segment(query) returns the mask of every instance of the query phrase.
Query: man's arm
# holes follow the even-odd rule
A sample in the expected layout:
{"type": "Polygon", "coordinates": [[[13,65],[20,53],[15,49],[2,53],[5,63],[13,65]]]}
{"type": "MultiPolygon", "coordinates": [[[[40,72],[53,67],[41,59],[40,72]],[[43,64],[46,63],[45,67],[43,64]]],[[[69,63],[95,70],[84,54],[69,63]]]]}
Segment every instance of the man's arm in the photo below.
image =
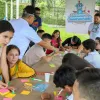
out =
{"type": "Polygon", "coordinates": [[[48,45],[49,44],[43,41],[41,41],[38,43],[36,43],[44,48],[55,51],[56,52],[60,51],[59,50],[59,49],[52,47],[54,46],[48,45]]]}
{"type": "Polygon", "coordinates": [[[53,53],[55,54],[51,54],[47,56],[44,56],[40,59],[43,59],[48,62],[55,56],[59,55],[57,54],[53,53]]]}
{"type": "Polygon", "coordinates": [[[37,34],[31,27],[30,30],[27,32],[31,34],[30,35],[26,33],[27,38],[33,42],[39,45],[44,48],[55,51],[56,52],[60,51],[59,50],[50,45],[47,44],[49,43],[47,43],[42,40],[41,39],[37,34]]]}
{"type": "Polygon", "coordinates": [[[93,27],[93,24],[90,24],[88,28],[88,35],[90,36],[91,31],[93,27]]]}
{"type": "Polygon", "coordinates": [[[90,31],[88,31],[88,35],[90,35],[90,31]]]}
{"type": "Polygon", "coordinates": [[[38,30],[41,30],[42,28],[42,19],[40,17],[39,22],[38,30]]]}
{"type": "Polygon", "coordinates": [[[39,25],[38,30],[41,30],[42,28],[42,26],[40,26],[39,25]]]}
{"type": "Polygon", "coordinates": [[[6,57],[6,47],[7,46],[3,47],[1,55],[1,66],[2,74],[6,83],[10,82],[9,81],[9,80],[8,67],[6,57]]]}
{"type": "Polygon", "coordinates": [[[62,46],[64,46],[69,43],[69,42],[71,38],[67,38],[62,44],[62,46]]]}

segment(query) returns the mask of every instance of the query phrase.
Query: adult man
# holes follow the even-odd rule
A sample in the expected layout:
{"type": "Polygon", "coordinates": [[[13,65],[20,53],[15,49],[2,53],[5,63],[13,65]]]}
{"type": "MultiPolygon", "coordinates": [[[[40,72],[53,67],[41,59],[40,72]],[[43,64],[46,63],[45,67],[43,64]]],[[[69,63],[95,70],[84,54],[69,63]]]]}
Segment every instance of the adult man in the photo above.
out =
{"type": "Polygon", "coordinates": [[[36,32],[38,28],[38,30],[42,29],[42,21],[40,17],[40,8],[36,7],[35,8],[35,20],[33,22],[31,26],[36,32]]]}
{"type": "Polygon", "coordinates": [[[100,13],[96,13],[94,17],[94,23],[91,23],[88,30],[88,35],[89,33],[90,39],[96,40],[95,39],[97,38],[95,37],[100,37],[100,13]]]}
{"type": "Polygon", "coordinates": [[[28,47],[30,42],[31,41],[38,44],[39,45],[45,48],[54,50],[54,48],[56,52],[57,49],[56,49],[53,47],[49,45],[45,42],[41,40],[41,39],[37,34],[29,25],[33,23],[34,19],[34,15],[35,11],[33,7],[32,6],[28,6],[24,9],[23,13],[22,18],[16,19],[17,20],[12,20],[10,21],[15,30],[14,36],[11,41],[10,44],[16,45],[20,50],[21,53],[19,58],[22,59],[24,54],[28,47]]]}
{"type": "Polygon", "coordinates": [[[100,100],[100,69],[92,68],[87,68],[89,69],[85,69],[81,71],[76,74],[76,78],[77,78],[74,84],[73,89],[74,100],[100,100]]]}

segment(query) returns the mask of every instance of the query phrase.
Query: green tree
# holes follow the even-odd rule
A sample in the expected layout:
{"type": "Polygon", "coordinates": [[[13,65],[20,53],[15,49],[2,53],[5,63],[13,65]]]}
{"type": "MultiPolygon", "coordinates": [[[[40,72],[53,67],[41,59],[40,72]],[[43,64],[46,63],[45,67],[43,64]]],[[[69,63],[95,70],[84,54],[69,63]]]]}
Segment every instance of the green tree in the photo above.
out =
{"type": "Polygon", "coordinates": [[[96,0],[96,5],[100,6],[100,0],[96,0]]]}

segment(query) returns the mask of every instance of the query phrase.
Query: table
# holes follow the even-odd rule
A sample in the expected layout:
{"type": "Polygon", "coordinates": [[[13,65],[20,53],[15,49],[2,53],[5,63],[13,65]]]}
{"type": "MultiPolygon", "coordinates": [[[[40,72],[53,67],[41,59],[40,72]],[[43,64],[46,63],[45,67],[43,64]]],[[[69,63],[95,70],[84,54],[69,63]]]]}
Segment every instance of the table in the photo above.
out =
{"type": "MultiPolygon", "coordinates": [[[[15,87],[16,89],[16,96],[12,99],[15,100],[41,100],[41,96],[40,98],[41,93],[36,91],[32,91],[29,95],[26,96],[26,95],[19,94],[24,90],[26,90],[24,87],[23,83],[20,81],[22,79],[14,79],[16,80],[12,80],[11,85],[15,87]]],[[[57,68],[61,65],[62,59],[62,57],[58,56],[54,57],[48,64],[46,61],[42,60],[38,62],[38,63],[31,67],[34,68],[36,71],[41,72],[55,72],[57,68]],[[48,65],[51,63],[55,64],[56,67],[52,68],[48,65]]],[[[46,91],[46,92],[51,93],[53,93],[53,91],[57,91],[60,89],[57,89],[53,83],[53,76],[51,76],[50,79],[49,86],[46,91]]],[[[45,76],[44,78],[44,75],[38,75],[35,77],[43,80],[44,80],[45,76]]],[[[31,81],[31,82],[33,85],[39,82],[35,81],[31,81]]],[[[0,96],[0,100],[3,100],[3,98],[4,97],[0,96]]],[[[54,100],[53,98],[52,100],[54,100]]]]}

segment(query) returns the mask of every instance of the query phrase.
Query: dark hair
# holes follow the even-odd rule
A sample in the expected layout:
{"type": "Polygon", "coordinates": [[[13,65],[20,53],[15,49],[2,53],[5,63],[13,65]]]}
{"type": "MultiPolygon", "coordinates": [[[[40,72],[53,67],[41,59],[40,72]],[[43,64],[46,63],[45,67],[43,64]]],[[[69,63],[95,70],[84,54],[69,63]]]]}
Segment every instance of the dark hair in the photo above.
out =
{"type": "Polygon", "coordinates": [[[33,14],[34,15],[35,14],[35,10],[33,6],[28,5],[28,6],[25,7],[23,11],[22,17],[28,17],[30,15],[28,14],[33,14]]]}
{"type": "Polygon", "coordinates": [[[60,36],[60,31],[59,30],[55,30],[52,35],[52,38],[54,38],[54,34],[58,32],[59,32],[59,36],[57,40],[58,44],[58,48],[59,48],[61,39],[60,36]]]}
{"type": "Polygon", "coordinates": [[[0,20],[0,33],[4,32],[9,31],[14,33],[14,29],[12,25],[7,21],[3,20],[0,20]]]}
{"type": "Polygon", "coordinates": [[[95,10],[95,13],[99,13],[99,10],[95,10]]]}
{"type": "Polygon", "coordinates": [[[42,35],[42,39],[45,39],[46,38],[51,40],[52,38],[52,36],[50,34],[46,33],[42,35]]]}
{"type": "Polygon", "coordinates": [[[96,37],[96,40],[98,40],[100,44],[100,38],[100,37],[96,37]]]}
{"type": "Polygon", "coordinates": [[[76,73],[77,83],[78,81],[79,85],[78,88],[80,93],[80,97],[81,97],[87,100],[99,100],[100,98],[100,69],[94,68],[87,68],[89,69],[85,69],[81,71],[76,73]]]}
{"type": "Polygon", "coordinates": [[[39,7],[35,7],[35,11],[40,11],[40,8],[39,7]]]}
{"type": "Polygon", "coordinates": [[[100,13],[96,13],[95,16],[100,17],[100,13]]]}
{"type": "Polygon", "coordinates": [[[72,87],[76,78],[75,76],[75,72],[74,68],[73,68],[68,64],[64,65],[64,64],[60,66],[56,71],[54,75],[54,77],[53,81],[57,88],[58,87],[65,88],[66,84],[67,85],[72,87]]]}
{"type": "Polygon", "coordinates": [[[72,40],[75,44],[79,41],[81,40],[76,36],[74,36],[73,35],[72,40]]]}
{"type": "Polygon", "coordinates": [[[41,33],[41,34],[45,31],[43,30],[38,30],[37,33],[41,33]]]}
{"type": "Polygon", "coordinates": [[[11,52],[12,49],[16,49],[18,52],[20,56],[20,51],[18,47],[14,45],[8,45],[7,47],[6,54],[8,54],[10,50],[11,52]]]}
{"type": "Polygon", "coordinates": [[[72,53],[69,53],[67,54],[63,57],[62,62],[64,64],[69,64],[77,70],[81,70],[85,68],[86,67],[93,67],[90,63],[76,55],[72,53]]]}
{"type": "Polygon", "coordinates": [[[82,43],[84,47],[88,50],[90,49],[92,52],[96,49],[96,45],[95,41],[91,39],[88,39],[86,40],[82,43]]]}

